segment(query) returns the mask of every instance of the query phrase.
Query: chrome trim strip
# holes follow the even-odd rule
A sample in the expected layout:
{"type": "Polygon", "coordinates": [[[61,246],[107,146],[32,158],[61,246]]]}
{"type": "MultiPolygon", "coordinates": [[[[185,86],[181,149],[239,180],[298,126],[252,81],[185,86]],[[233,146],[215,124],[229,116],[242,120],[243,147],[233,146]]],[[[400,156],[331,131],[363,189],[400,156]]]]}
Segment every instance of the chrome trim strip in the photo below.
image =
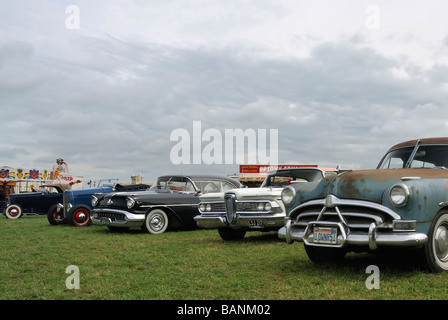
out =
{"type": "Polygon", "coordinates": [[[186,203],[184,204],[151,204],[138,206],[141,208],[145,208],[160,207],[171,207],[186,206],[193,207],[198,206],[198,204],[186,203]]]}
{"type": "MultiPolygon", "coordinates": [[[[383,221],[379,216],[371,214],[363,213],[350,212],[352,211],[348,212],[344,212],[344,217],[358,217],[363,218],[370,219],[375,221],[377,225],[379,225],[383,223],[383,221]]],[[[307,217],[313,217],[317,215],[319,213],[315,212],[308,212],[299,215],[300,219],[307,217]]],[[[298,225],[305,225],[309,222],[303,221],[305,222],[297,221],[296,219],[295,224],[298,225]]],[[[329,216],[338,216],[338,213],[328,212],[324,215],[329,216]]],[[[354,225],[354,224],[347,223],[346,225],[349,226],[354,225]]],[[[321,220],[317,219],[315,219],[319,221],[321,220]]]]}

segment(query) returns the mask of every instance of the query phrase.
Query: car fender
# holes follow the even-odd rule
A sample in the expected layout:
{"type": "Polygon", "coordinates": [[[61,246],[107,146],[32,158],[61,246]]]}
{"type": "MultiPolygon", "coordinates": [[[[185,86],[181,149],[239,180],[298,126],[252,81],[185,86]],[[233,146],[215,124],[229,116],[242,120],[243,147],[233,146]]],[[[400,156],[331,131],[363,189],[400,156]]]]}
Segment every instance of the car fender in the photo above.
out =
{"type": "Polygon", "coordinates": [[[173,209],[166,205],[153,205],[155,206],[151,206],[146,210],[145,214],[145,218],[152,210],[156,209],[160,209],[164,211],[167,215],[169,220],[169,226],[172,227],[182,227],[185,225],[180,217],[173,209]]]}

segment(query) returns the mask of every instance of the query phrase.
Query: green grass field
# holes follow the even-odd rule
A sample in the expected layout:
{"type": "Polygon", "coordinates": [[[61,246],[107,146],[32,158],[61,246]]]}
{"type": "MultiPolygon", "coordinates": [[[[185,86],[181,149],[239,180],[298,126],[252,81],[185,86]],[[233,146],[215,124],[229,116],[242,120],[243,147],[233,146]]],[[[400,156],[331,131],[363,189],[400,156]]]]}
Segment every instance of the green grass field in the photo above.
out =
{"type": "Polygon", "coordinates": [[[51,226],[44,216],[25,217],[11,221],[0,215],[0,300],[72,300],[76,299],[99,300],[138,300],[142,299],[159,300],[302,300],[351,299],[360,300],[383,299],[446,299],[448,295],[448,274],[428,274],[411,260],[389,255],[349,254],[342,263],[316,266],[308,260],[302,244],[296,243],[289,245],[279,239],[275,233],[249,232],[244,240],[233,242],[223,242],[215,230],[175,231],[159,235],[149,235],[136,229],[125,233],[110,233],[107,228],[99,226],[80,228],[68,226],[51,226]],[[367,289],[366,280],[369,276],[365,269],[370,265],[377,265],[380,271],[380,289],[367,289]],[[68,289],[65,282],[72,273],[66,273],[66,268],[72,264],[79,268],[79,289],[68,289]]]}

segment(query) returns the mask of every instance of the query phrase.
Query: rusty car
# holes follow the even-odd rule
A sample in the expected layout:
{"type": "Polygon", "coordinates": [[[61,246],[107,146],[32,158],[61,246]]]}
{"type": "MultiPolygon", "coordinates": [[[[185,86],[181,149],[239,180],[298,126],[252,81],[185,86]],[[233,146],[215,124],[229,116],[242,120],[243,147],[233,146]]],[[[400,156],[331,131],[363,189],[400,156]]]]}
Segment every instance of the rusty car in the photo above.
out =
{"type": "Polygon", "coordinates": [[[316,263],[342,259],[347,252],[378,252],[380,248],[393,248],[405,253],[404,247],[417,256],[423,256],[426,267],[432,272],[443,272],[448,270],[448,137],[419,139],[403,142],[391,147],[380,161],[376,169],[344,171],[316,182],[311,182],[305,185],[293,185],[285,187],[282,192],[282,199],[287,211],[286,225],[278,231],[278,235],[288,243],[303,242],[309,259],[316,263]]]}

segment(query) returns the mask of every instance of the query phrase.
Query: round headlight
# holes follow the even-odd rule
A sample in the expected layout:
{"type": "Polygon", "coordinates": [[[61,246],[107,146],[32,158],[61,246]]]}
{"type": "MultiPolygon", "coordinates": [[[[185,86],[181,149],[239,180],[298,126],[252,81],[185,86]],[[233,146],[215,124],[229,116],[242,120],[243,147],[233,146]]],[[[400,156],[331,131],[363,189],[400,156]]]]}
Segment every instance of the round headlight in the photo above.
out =
{"type": "Polygon", "coordinates": [[[91,203],[94,208],[98,203],[98,198],[94,195],[92,195],[91,198],[91,203]]]}
{"type": "Polygon", "coordinates": [[[206,204],[205,209],[208,213],[209,212],[211,211],[211,204],[206,204]]]}
{"type": "Polygon", "coordinates": [[[205,204],[201,203],[199,206],[199,210],[202,212],[206,211],[205,210],[205,206],[206,208],[205,204]]]}
{"type": "Polygon", "coordinates": [[[389,196],[392,203],[396,206],[404,206],[407,202],[409,198],[409,190],[407,186],[403,184],[399,184],[392,187],[389,193],[389,196]]]}
{"type": "Polygon", "coordinates": [[[135,200],[132,198],[131,197],[127,197],[126,200],[127,207],[130,209],[135,205],[135,200]]]}
{"type": "Polygon", "coordinates": [[[268,202],[267,202],[264,207],[265,211],[270,211],[272,207],[272,205],[268,202]]]}
{"type": "Polygon", "coordinates": [[[289,185],[282,190],[281,197],[282,200],[285,205],[290,205],[295,201],[296,193],[295,189],[289,185]]]}
{"type": "Polygon", "coordinates": [[[261,202],[260,202],[258,203],[257,204],[257,211],[264,211],[265,209],[265,203],[261,202]]]}

